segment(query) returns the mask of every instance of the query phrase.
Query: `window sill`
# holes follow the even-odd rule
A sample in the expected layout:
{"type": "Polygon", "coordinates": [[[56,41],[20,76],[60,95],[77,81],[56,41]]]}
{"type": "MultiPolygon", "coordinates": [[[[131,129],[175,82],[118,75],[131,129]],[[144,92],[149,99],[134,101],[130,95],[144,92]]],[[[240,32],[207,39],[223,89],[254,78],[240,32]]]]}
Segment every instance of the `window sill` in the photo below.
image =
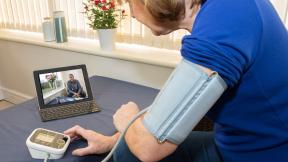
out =
{"type": "Polygon", "coordinates": [[[41,46],[45,47],[58,49],[81,53],[86,54],[99,56],[136,62],[154,65],[173,68],[179,63],[182,58],[179,51],[154,48],[131,44],[116,43],[116,50],[111,52],[101,50],[99,44],[99,40],[94,40],[78,38],[69,37],[67,43],[45,42],[43,40],[42,33],[25,32],[12,30],[8,30],[0,29],[0,40],[4,40],[16,42],[41,46]]]}

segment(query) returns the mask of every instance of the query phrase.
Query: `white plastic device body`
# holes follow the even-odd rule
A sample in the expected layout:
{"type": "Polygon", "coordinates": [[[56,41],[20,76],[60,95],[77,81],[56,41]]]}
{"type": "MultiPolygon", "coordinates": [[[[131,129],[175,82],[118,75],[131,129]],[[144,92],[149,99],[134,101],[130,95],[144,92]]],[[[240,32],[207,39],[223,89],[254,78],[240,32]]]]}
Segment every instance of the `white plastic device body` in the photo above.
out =
{"type": "Polygon", "coordinates": [[[44,159],[48,157],[50,157],[47,159],[58,159],[62,158],[65,152],[66,151],[71,140],[70,137],[64,134],[57,132],[41,128],[37,128],[30,134],[26,141],[26,144],[31,155],[33,159],[44,159]],[[49,143],[53,143],[54,146],[59,147],[57,148],[51,146],[47,146],[47,142],[48,144],[50,139],[51,142],[49,143]],[[56,139],[56,137],[63,137],[65,140],[56,139]],[[45,138],[48,139],[48,142],[44,140],[40,140],[45,138]],[[40,136],[35,137],[36,133],[40,136]],[[34,142],[37,140],[39,142],[34,142]]]}

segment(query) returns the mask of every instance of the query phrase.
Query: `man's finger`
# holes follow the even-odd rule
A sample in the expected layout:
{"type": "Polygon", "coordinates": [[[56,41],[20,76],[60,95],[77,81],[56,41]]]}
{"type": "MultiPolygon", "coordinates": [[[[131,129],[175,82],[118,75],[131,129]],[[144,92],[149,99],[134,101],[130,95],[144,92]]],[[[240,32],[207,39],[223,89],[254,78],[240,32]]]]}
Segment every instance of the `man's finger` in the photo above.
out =
{"type": "Polygon", "coordinates": [[[75,134],[76,134],[83,137],[83,138],[88,139],[90,137],[91,139],[91,133],[90,132],[92,131],[88,130],[87,130],[79,126],[75,126],[75,130],[74,128],[75,134]]]}
{"type": "Polygon", "coordinates": [[[65,134],[71,137],[72,138],[78,135],[76,130],[79,128],[80,128],[84,129],[78,125],[73,126],[75,127],[70,128],[65,131],[64,130],[64,134],[65,134]]]}
{"type": "Polygon", "coordinates": [[[88,146],[88,147],[77,149],[72,152],[73,155],[78,156],[84,156],[90,154],[92,154],[92,150],[93,151],[91,147],[88,146]]]}
{"type": "Polygon", "coordinates": [[[74,132],[76,131],[74,131],[76,126],[79,126],[77,125],[75,126],[74,126],[64,131],[65,134],[70,134],[74,132]]]}

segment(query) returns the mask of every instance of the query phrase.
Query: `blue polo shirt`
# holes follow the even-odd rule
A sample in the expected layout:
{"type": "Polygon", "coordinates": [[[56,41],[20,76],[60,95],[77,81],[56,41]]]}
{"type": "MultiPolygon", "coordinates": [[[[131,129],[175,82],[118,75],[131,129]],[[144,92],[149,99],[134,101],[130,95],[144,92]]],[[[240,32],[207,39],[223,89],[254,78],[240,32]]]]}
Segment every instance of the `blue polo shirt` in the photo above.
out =
{"type": "Polygon", "coordinates": [[[287,31],[281,21],[269,0],[206,0],[198,14],[191,35],[185,36],[182,41],[182,46],[181,53],[184,58],[218,72],[226,82],[229,87],[213,108],[207,114],[215,123],[215,141],[225,162],[288,162],[288,36],[287,31]]]}

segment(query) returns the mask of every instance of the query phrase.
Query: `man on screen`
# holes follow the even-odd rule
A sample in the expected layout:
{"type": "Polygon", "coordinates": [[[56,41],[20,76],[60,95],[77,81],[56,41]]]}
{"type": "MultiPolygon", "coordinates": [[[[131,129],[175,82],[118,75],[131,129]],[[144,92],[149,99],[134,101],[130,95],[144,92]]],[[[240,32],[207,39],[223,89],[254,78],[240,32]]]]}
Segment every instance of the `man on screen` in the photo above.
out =
{"type": "Polygon", "coordinates": [[[80,98],[84,98],[86,97],[86,93],[85,92],[82,88],[82,86],[81,86],[79,81],[76,79],[75,79],[73,74],[69,74],[69,81],[67,83],[67,94],[68,92],[67,96],[69,97],[80,98]]]}

